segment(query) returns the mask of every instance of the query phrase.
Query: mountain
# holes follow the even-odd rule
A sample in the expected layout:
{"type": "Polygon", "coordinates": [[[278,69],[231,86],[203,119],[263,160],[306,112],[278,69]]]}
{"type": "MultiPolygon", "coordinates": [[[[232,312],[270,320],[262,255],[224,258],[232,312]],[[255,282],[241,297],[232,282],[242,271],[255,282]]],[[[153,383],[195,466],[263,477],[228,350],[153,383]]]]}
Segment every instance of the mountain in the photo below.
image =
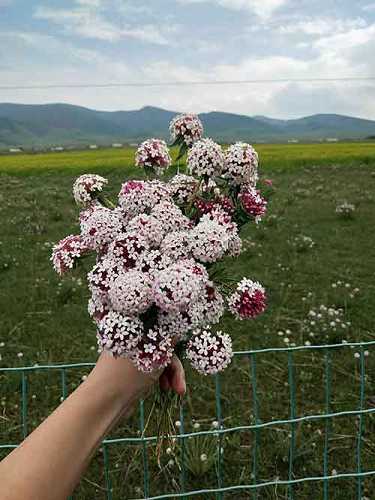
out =
{"type": "MultiPolygon", "coordinates": [[[[176,112],[148,106],[139,110],[107,112],[66,104],[28,105],[7,103],[0,103],[0,146],[6,148],[11,146],[42,147],[54,145],[85,145],[92,143],[107,145],[113,142],[137,142],[152,136],[169,139],[168,127],[169,123],[176,112]]],[[[281,120],[260,116],[248,116],[219,112],[201,113],[200,117],[204,125],[206,135],[218,141],[229,142],[236,140],[255,142],[298,140],[312,141],[327,138],[346,138],[359,139],[375,135],[375,121],[333,114],[322,114],[291,120],[281,120]]]]}

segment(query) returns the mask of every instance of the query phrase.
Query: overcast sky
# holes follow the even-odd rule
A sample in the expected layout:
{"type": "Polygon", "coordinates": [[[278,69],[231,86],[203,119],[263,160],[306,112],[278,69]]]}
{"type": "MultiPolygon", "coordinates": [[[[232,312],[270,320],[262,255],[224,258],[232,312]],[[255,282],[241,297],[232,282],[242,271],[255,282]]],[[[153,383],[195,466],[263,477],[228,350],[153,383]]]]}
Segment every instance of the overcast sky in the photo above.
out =
{"type": "MultiPolygon", "coordinates": [[[[366,0],[73,0],[0,0],[0,85],[105,83],[110,82],[155,82],[189,80],[229,80],[287,78],[314,78],[375,76],[375,1],[366,0]]],[[[262,114],[274,117],[289,118],[318,113],[340,113],[375,119],[375,81],[371,82],[262,84],[233,86],[93,89],[0,90],[0,102],[38,103],[65,102],[103,110],[136,109],[146,105],[155,105],[169,109],[195,112],[218,110],[254,115],[262,114]]]]}

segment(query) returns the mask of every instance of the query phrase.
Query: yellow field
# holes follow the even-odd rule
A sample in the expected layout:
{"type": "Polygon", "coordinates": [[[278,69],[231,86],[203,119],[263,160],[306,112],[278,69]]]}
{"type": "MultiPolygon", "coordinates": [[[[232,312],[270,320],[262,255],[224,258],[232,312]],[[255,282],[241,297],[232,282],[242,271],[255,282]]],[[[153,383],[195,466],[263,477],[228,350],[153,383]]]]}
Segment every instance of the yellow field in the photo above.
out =
{"type": "MultiPolygon", "coordinates": [[[[17,154],[0,156],[0,173],[19,174],[65,171],[99,171],[103,172],[133,166],[135,148],[125,148],[123,149],[103,149],[92,151],[80,151],[56,152],[36,154],[17,154]]],[[[275,167],[287,167],[314,164],[349,164],[353,162],[369,164],[375,162],[375,143],[367,142],[355,142],[351,143],[317,144],[262,144],[256,145],[263,165],[275,167]]]]}

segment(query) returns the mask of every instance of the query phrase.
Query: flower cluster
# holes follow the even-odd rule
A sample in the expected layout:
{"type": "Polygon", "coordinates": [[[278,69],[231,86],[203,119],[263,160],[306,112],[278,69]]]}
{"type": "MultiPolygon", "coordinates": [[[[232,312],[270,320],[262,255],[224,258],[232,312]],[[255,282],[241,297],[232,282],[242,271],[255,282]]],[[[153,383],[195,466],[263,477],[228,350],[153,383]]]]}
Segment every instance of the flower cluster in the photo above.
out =
{"type": "MultiPolygon", "coordinates": [[[[90,253],[97,257],[86,277],[91,295],[88,310],[96,326],[99,351],[107,351],[116,357],[128,357],[141,371],[148,372],[166,367],[171,361],[175,349],[185,354],[195,369],[204,374],[213,374],[227,367],[232,357],[232,342],[230,337],[219,329],[215,331],[212,326],[219,323],[227,308],[237,319],[252,319],[263,312],[266,306],[265,290],[260,284],[245,278],[235,286],[224,278],[225,274],[220,271],[221,261],[225,256],[238,256],[242,248],[240,228],[246,222],[258,222],[266,210],[266,202],[256,188],[258,156],[250,145],[239,143],[230,147],[225,155],[220,145],[209,139],[202,139],[202,126],[198,118],[192,115],[184,115],[172,120],[171,131],[181,148],[189,146],[188,167],[191,175],[177,174],[168,183],[157,180],[128,180],[122,186],[116,203],[97,195],[107,181],[99,176],[82,176],[74,183],[74,196],[77,204],[84,207],[80,214],[80,234],[65,238],[53,248],[52,260],[57,273],[63,274],[73,268],[77,260],[90,253]]],[[[164,172],[172,162],[165,141],[151,139],[142,143],[136,154],[135,163],[147,171],[164,172]]]]}
{"type": "Polygon", "coordinates": [[[220,145],[215,143],[212,139],[202,139],[193,145],[188,154],[187,162],[190,173],[198,177],[206,176],[208,178],[212,177],[216,175],[220,175],[224,165],[224,155],[220,145]]]}
{"type": "Polygon", "coordinates": [[[108,182],[108,180],[98,175],[92,174],[85,174],[77,178],[73,186],[73,195],[75,200],[77,204],[85,206],[89,204],[97,194],[101,192],[103,188],[108,182]]]}
{"type": "Polygon", "coordinates": [[[225,158],[224,175],[235,184],[248,184],[255,187],[258,180],[258,154],[252,146],[246,143],[238,142],[228,148],[226,152],[225,158]]]}
{"type": "Polygon", "coordinates": [[[231,338],[227,334],[223,334],[221,331],[211,332],[208,328],[200,331],[195,331],[192,336],[187,345],[186,354],[192,365],[198,372],[205,375],[210,374],[214,374],[225,369],[229,364],[233,355],[231,338]]]}
{"type": "Polygon", "coordinates": [[[240,320],[244,319],[253,318],[264,312],[266,305],[266,297],[264,288],[257,282],[244,278],[237,286],[236,290],[229,298],[228,302],[229,308],[234,315],[240,320]]]}
{"type": "Polygon", "coordinates": [[[53,263],[54,268],[57,273],[61,275],[73,268],[74,264],[76,260],[89,252],[89,249],[85,243],[80,235],[71,235],[66,237],[57,244],[53,246],[51,259],[53,263]]]}
{"type": "Polygon", "coordinates": [[[320,305],[318,308],[314,308],[310,310],[302,324],[302,332],[305,338],[307,338],[314,343],[325,342],[331,343],[340,342],[348,336],[350,329],[351,323],[346,320],[344,310],[324,305],[320,305]]]}
{"type": "Polygon", "coordinates": [[[352,204],[347,202],[344,202],[336,207],[336,214],[340,217],[344,219],[349,219],[353,218],[355,211],[355,205],[352,204]]]}
{"type": "Polygon", "coordinates": [[[250,186],[243,186],[239,195],[240,200],[243,208],[248,215],[252,216],[257,224],[260,222],[263,216],[266,212],[267,202],[261,195],[257,190],[250,186]]]}
{"type": "Polygon", "coordinates": [[[144,167],[148,167],[152,169],[157,173],[161,173],[171,165],[171,157],[167,145],[164,140],[156,139],[150,139],[143,142],[139,147],[136,153],[135,160],[136,166],[144,167]]]}
{"type": "Polygon", "coordinates": [[[169,128],[171,136],[173,141],[177,141],[184,142],[187,146],[191,146],[193,144],[197,141],[200,140],[203,134],[203,126],[200,120],[197,115],[191,114],[182,114],[175,117],[171,122],[169,128]]]}

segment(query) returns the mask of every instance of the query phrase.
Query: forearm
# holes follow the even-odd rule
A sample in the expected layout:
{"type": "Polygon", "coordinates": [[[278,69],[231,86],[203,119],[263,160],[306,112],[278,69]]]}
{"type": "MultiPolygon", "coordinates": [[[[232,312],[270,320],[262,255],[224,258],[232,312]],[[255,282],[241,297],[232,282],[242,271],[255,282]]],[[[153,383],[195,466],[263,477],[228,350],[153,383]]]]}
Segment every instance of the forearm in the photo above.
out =
{"type": "Polygon", "coordinates": [[[102,439],[118,420],[122,416],[128,413],[145,389],[145,380],[134,376],[134,368],[123,360],[106,360],[105,364],[100,362],[87,379],[55,412],[0,464],[0,475],[1,481],[0,500],[51,500],[66,499],[74,489],[89,461],[102,439]],[[114,384],[114,377],[120,379],[114,384]]]}

